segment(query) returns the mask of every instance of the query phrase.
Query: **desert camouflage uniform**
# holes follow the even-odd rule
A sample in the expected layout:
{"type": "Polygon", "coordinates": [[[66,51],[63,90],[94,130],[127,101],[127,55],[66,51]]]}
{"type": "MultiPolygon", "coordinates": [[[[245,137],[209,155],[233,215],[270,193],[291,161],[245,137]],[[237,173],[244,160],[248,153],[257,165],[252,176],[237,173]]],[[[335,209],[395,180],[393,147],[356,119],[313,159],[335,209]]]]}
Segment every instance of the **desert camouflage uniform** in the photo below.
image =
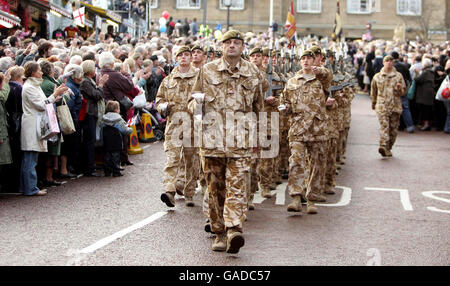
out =
{"type": "Polygon", "coordinates": [[[388,150],[391,150],[395,142],[397,135],[397,130],[399,126],[399,122],[402,111],[401,97],[406,91],[406,86],[404,81],[402,75],[393,68],[394,72],[387,74],[384,67],[379,73],[374,76],[371,85],[371,96],[372,106],[375,106],[376,113],[380,124],[380,147],[384,147],[388,150]],[[395,87],[399,82],[402,86],[401,90],[397,90],[395,87]]]}
{"type": "MultiPolygon", "coordinates": [[[[250,131],[256,127],[256,121],[252,124],[248,121],[236,118],[237,123],[245,125],[244,133],[236,132],[234,146],[229,146],[232,133],[235,129],[227,129],[227,116],[239,116],[239,113],[250,115],[252,112],[256,112],[255,117],[262,108],[263,101],[262,84],[264,80],[255,65],[241,59],[233,71],[222,57],[205,65],[197,77],[193,92],[200,92],[206,95],[202,106],[203,120],[200,155],[204,157],[204,169],[209,195],[209,214],[212,231],[218,234],[224,233],[229,228],[241,229],[247,208],[247,193],[250,176],[250,170],[252,155],[252,146],[258,146],[254,134],[250,137],[250,131]]],[[[190,113],[196,113],[198,105],[192,97],[189,104],[190,113]]]]}
{"type": "MultiPolygon", "coordinates": [[[[259,182],[262,189],[270,193],[270,187],[278,178],[278,167],[279,147],[275,151],[270,149],[274,146],[269,146],[262,149],[265,151],[272,151],[269,157],[261,158],[259,160],[259,167],[258,171],[259,175],[259,182]]],[[[270,104],[264,101],[264,109],[263,111],[267,113],[267,125],[266,127],[267,137],[276,136],[279,143],[279,123],[276,127],[276,130],[271,130],[272,114],[273,113],[279,114],[278,108],[280,100],[279,99],[279,91],[273,91],[273,95],[275,98],[274,104],[270,104]]],[[[273,85],[279,85],[281,82],[280,77],[273,71],[272,77],[273,81],[272,82],[273,85]]],[[[266,72],[264,69],[262,75],[265,77],[266,72]]]]}
{"type": "Polygon", "coordinates": [[[178,68],[174,69],[170,75],[164,79],[160,86],[156,99],[156,105],[159,112],[163,113],[160,107],[161,104],[168,103],[169,114],[167,116],[167,123],[165,133],[164,152],[165,150],[167,160],[164,172],[165,175],[164,180],[165,191],[173,195],[177,192],[176,184],[180,185],[184,188],[177,191],[182,191],[185,197],[193,198],[197,184],[197,180],[199,164],[198,159],[198,148],[195,148],[193,142],[193,120],[192,115],[188,113],[188,101],[198,73],[197,69],[191,67],[189,71],[185,74],[181,74],[178,70],[178,68]],[[179,119],[180,114],[185,118],[189,118],[190,123],[179,119]]]}
{"type": "MultiPolygon", "coordinates": [[[[344,131],[341,149],[341,154],[342,158],[345,155],[346,151],[347,142],[351,121],[351,103],[355,96],[355,87],[349,87],[349,91],[348,98],[347,102],[344,108],[344,131]]],[[[347,79],[351,79],[352,78],[350,74],[346,74],[347,79]]]]}
{"type": "Polygon", "coordinates": [[[325,156],[323,156],[328,135],[326,107],[326,101],[327,97],[324,93],[328,94],[328,91],[331,80],[329,70],[319,66],[317,75],[312,74],[312,78],[306,78],[301,71],[288,81],[282,96],[281,103],[287,105],[290,118],[289,141],[291,152],[289,160],[289,174],[288,187],[289,193],[292,197],[301,195],[303,190],[303,186],[306,186],[306,199],[310,201],[317,201],[318,197],[321,193],[323,168],[324,164],[325,156]]]}

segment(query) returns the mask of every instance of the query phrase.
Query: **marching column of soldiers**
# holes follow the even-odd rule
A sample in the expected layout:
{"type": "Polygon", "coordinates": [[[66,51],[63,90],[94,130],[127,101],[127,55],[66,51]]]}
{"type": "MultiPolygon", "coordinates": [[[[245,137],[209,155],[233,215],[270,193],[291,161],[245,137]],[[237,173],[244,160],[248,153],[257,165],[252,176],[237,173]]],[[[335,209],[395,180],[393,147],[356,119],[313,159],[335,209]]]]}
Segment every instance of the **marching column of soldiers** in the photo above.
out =
{"type": "Polygon", "coordinates": [[[277,53],[272,56],[270,48],[255,47],[245,56],[245,38],[239,31],[229,31],[222,37],[222,53],[199,45],[182,47],[176,52],[177,68],[163,80],[157,95],[156,104],[158,111],[167,117],[164,149],[167,158],[164,174],[162,200],[168,207],[175,207],[175,194],[184,196],[186,206],[194,207],[193,197],[199,180],[203,196],[202,205],[206,218],[205,231],[216,235],[211,250],[237,254],[244,244],[243,225],[247,219],[248,211],[256,209],[253,200],[256,194],[266,198],[272,197],[272,192],[284,179],[288,179],[286,189],[293,200],[287,207],[287,212],[302,212],[302,204],[306,204],[306,214],[315,214],[319,211],[314,203],[327,201],[325,194],[331,195],[335,193],[336,174],[345,161],[346,144],[351,117],[351,104],[355,91],[343,57],[338,57],[329,49],[326,54],[319,45],[313,45],[298,56],[292,55],[290,64],[277,53]],[[264,130],[264,140],[270,142],[269,146],[261,144],[261,136],[255,129],[260,132],[264,130]]]}

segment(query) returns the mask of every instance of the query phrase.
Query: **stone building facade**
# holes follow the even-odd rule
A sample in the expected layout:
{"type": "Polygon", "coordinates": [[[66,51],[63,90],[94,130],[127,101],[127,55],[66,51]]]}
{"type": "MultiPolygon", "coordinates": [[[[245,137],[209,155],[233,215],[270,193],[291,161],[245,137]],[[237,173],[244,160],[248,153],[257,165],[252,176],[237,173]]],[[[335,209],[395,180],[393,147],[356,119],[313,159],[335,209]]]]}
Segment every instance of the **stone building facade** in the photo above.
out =
{"type": "MultiPolygon", "coordinates": [[[[450,39],[450,0],[340,0],[340,10],[343,26],[343,36],[350,38],[360,38],[362,34],[366,32],[366,24],[372,22],[372,36],[379,38],[392,39],[396,27],[404,25],[407,39],[414,39],[420,30],[427,29],[429,40],[440,41],[450,39]]],[[[206,3],[206,22],[212,29],[219,23],[226,27],[227,11],[223,0],[152,0],[152,8],[151,12],[153,21],[157,22],[163,11],[167,10],[175,21],[180,20],[197,18],[199,24],[203,23],[205,13],[204,8],[206,3]]],[[[336,9],[336,0],[294,0],[294,6],[297,28],[300,35],[314,34],[326,36],[330,36],[334,24],[336,9]]],[[[243,31],[250,31],[257,32],[267,30],[269,23],[269,0],[233,0],[233,5],[230,9],[230,24],[234,27],[243,31]]],[[[274,0],[274,20],[282,30],[289,10],[291,0],[274,0]]]]}

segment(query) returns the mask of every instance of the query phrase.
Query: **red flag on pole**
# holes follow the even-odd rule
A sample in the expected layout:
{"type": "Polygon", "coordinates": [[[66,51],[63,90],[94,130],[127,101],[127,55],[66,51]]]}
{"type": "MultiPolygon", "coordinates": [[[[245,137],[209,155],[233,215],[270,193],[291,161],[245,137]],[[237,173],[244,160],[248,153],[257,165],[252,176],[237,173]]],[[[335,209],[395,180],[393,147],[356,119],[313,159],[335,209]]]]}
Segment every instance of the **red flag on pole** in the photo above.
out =
{"type": "Polygon", "coordinates": [[[285,36],[291,40],[291,41],[295,41],[296,27],[296,23],[295,19],[293,1],[291,1],[290,8],[289,12],[288,10],[287,18],[285,26],[286,32],[285,36]]]}

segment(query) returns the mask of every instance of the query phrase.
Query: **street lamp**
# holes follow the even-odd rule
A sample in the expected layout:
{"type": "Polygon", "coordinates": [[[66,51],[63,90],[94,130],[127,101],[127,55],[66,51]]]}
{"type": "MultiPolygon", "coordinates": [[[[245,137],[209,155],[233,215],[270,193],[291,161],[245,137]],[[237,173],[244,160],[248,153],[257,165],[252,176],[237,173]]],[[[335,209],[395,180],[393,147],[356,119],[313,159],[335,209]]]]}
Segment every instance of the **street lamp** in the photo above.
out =
{"type": "Polygon", "coordinates": [[[229,30],[230,18],[230,8],[232,5],[232,0],[223,0],[223,5],[227,7],[227,31],[229,30]]]}

